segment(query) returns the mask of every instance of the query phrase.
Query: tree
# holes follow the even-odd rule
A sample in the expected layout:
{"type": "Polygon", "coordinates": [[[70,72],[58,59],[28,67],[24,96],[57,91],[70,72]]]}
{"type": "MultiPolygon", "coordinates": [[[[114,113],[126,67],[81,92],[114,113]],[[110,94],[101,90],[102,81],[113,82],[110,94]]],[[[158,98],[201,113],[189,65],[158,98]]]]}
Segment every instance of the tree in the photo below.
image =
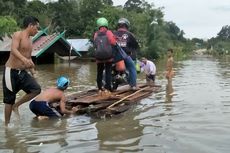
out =
{"type": "Polygon", "coordinates": [[[43,27],[44,27],[48,26],[51,21],[48,15],[47,16],[48,12],[48,6],[42,2],[38,0],[33,0],[35,1],[29,1],[26,6],[26,9],[24,11],[25,14],[37,17],[38,18],[40,22],[40,26],[43,27]]]}
{"type": "Polygon", "coordinates": [[[141,8],[142,4],[142,1],[140,0],[129,0],[125,3],[124,8],[125,9],[128,11],[134,11],[140,13],[144,10],[141,8]]]}
{"type": "Polygon", "coordinates": [[[9,35],[15,31],[19,29],[18,28],[16,21],[11,17],[7,16],[0,16],[0,40],[4,40],[2,39],[5,35],[9,35]]]}
{"type": "Polygon", "coordinates": [[[96,19],[100,17],[104,17],[102,11],[103,13],[104,5],[102,2],[103,1],[94,1],[94,3],[92,3],[92,0],[81,0],[80,3],[80,18],[81,28],[80,26],[82,33],[80,34],[84,37],[87,37],[92,38],[92,35],[95,30],[96,26],[96,19]]]}
{"type": "Polygon", "coordinates": [[[230,39],[230,26],[228,25],[224,26],[223,26],[221,30],[217,35],[219,36],[217,37],[223,40],[225,40],[230,39]]]}
{"type": "Polygon", "coordinates": [[[49,17],[51,21],[50,24],[51,28],[52,27],[51,31],[52,30],[60,32],[66,30],[66,36],[69,37],[70,37],[82,34],[81,33],[79,30],[81,24],[79,14],[79,9],[78,11],[79,6],[78,1],[60,0],[57,2],[52,2],[47,4],[49,17]]]}
{"type": "Polygon", "coordinates": [[[105,5],[109,5],[112,6],[113,5],[113,1],[111,0],[103,0],[103,2],[105,5]]]}

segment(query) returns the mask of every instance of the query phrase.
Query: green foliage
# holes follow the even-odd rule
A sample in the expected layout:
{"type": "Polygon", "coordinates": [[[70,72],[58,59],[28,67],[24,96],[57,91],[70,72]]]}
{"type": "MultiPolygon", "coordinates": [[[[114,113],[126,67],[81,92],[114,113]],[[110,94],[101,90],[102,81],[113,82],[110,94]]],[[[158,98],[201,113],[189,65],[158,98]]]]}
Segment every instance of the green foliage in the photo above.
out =
{"type": "Polygon", "coordinates": [[[112,6],[113,5],[113,1],[111,0],[103,0],[103,3],[106,5],[111,5],[112,6]]]}
{"type": "Polygon", "coordinates": [[[144,10],[141,8],[142,2],[141,0],[129,0],[125,3],[124,8],[125,9],[128,11],[134,11],[140,13],[144,10]]]}
{"type": "Polygon", "coordinates": [[[228,25],[224,25],[226,26],[223,26],[219,33],[218,32],[217,37],[209,39],[207,43],[207,48],[211,53],[219,55],[228,54],[229,54],[230,48],[230,26],[228,25]]]}
{"type": "MultiPolygon", "coordinates": [[[[34,17],[39,17],[40,25],[47,26],[50,22],[48,15],[47,17],[48,12],[47,8],[48,10],[48,8],[45,4],[38,0],[33,0],[35,1],[31,1],[27,3],[26,8],[28,9],[25,9],[24,13],[27,15],[36,16],[34,17]]],[[[22,17],[21,21],[23,19],[22,17]]]]}
{"type": "Polygon", "coordinates": [[[2,40],[2,39],[5,35],[9,35],[15,31],[18,30],[17,24],[15,20],[11,17],[7,16],[0,16],[0,40],[2,40]]]}
{"type": "MultiPolygon", "coordinates": [[[[123,7],[118,7],[112,6],[113,2],[112,0],[98,0],[94,1],[90,0],[65,0],[51,1],[47,3],[37,0],[28,1],[24,0],[0,0],[0,8],[1,10],[0,15],[4,16],[6,15],[16,19],[17,23],[21,23],[23,19],[26,15],[32,15],[39,18],[41,27],[49,27],[50,32],[61,32],[66,30],[65,36],[70,38],[92,38],[93,34],[97,29],[96,20],[101,17],[105,17],[109,23],[109,29],[114,30],[117,28],[117,22],[119,18],[124,17],[128,19],[131,24],[129,29],[136,37],[141,47],[140,49],[139,56],[144,55],[155,59],[160,57],[164,57],[168,48],[174,48],[180,52],[186,53],[192,50],[196,43],[201,43],[197,40],[191,41],[184,38],[184,32],[175,23],[164,21],[164,15],[163,8],[155,8],[154,4],[150,4],[144,0],[127,0],[123,7]]],[[[223,31],[229,30],[227,26],[223,31]]],[[[220,33],[221,36],[227,33],[220,33]]],[[[8,29],[6,32],[13,31],[8,29]]]]}
{"type": "Polygon", "coordinates": [[[230,38],[230,26],[226,25],[227,26],[223,26],[220,32],[217,34],[219,39],[225,40],[229,40],[230,38]]]}

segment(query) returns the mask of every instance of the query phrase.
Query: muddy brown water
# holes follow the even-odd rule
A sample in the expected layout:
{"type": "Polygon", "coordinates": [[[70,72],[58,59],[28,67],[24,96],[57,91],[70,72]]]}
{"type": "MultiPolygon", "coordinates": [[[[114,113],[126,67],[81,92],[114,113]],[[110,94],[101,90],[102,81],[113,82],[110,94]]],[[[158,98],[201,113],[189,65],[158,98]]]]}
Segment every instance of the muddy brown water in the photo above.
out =
{"type": "MultiPolygon", "coordinates": [[[[165,63],[164,61],[157,63],[158,72],[157,77],[157,83],[162,85],[161,90],[142,100],[128,111],[121,115],[108,119],[104,118],[96,119],[86,115],[74,116],[57,120],[37,121],[33,119],[34,115],[30,111],[26,102],[20,109],[21,119],[19,123],[13,114],[11,123],[8,129],[4,128],[2,94],[2,81],[0,84],[0,153],[72,153],[101,152],[105,153],[120,152],[171,153],[230,153],[230,82],[230,58],[219,58],[200,56],[195,56],[187,60],[181,61],[176,61],[175,68],[175,76],[172,82],[172,86],[167,86],[167,82],[164,77],[165,63]],[[175,91],[171,97],[166,89],[175,91]]],[[[41,65],[37,66],[38,72],[38,81],[41,85],[43,89],[49,86],[54,86],[57,77],[64,74],[69,76],[71,81],[71,85],[66,94],[95,88],[96,64],[91,62],[72,62],[71,64],[65,63],[54,65],[41,65]]],[[[138,82],[144,82],[144,76],[139,73],[138,82]]],[[[0,76],[2,79],[2,74],[3,66],[1,66],[0,76]]],[[[24,93],[19,92],[18,97],[24,93]]]]}

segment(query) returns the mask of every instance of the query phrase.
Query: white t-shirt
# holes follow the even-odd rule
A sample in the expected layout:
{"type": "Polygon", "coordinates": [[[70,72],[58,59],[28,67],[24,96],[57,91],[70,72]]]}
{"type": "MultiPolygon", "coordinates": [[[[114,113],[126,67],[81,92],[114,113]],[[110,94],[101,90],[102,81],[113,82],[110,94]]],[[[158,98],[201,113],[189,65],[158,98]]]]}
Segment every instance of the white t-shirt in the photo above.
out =
{"type": "Polygon", "coordinates": [[[142,68],[141,66],[141,72],[143,72],[147,75],[151,75],[149,74],[154,75],[156,74],[156,67],[154,63],[152,61],[148,60],[147,61],[145,65],[144,63],[142,68]]]}

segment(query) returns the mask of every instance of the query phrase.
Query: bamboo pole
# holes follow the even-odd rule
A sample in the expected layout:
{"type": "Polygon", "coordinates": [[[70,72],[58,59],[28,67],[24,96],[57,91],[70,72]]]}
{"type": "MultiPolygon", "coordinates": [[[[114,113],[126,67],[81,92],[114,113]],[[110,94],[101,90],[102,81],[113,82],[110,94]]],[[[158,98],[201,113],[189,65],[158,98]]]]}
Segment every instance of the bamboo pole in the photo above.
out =
{"type": "Polygon", "coordinates": [[[140,89],[133,93],[125,97],[124,97],[121,99],[115,102],[106,108],[108,108],[109,109],[118,104],[130,97],[133,96],[138,93],[150,87],[148,86],[146,87],[145,87],[141,89],[140,89]]]}

